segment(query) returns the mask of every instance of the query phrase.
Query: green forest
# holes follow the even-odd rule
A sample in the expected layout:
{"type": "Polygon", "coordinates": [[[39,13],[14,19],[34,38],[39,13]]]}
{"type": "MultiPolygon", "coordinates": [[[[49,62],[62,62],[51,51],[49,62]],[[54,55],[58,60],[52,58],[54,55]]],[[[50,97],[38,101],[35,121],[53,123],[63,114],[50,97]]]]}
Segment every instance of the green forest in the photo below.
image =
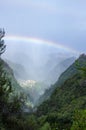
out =
{"type": "MultiPolygon", "coordinates": [[[[84,54],[80,55],[80,56],[66,71],[62,73],[58,80],[52,87],[49,91],[51,92],[51,96],[41,103],[36,106],[37,107],[30,111],[32,112],[25,112],[24,109],[27,98],[24,94],[23,91],[19,91],[19,87],[20,87],[16,82],[14,86],[13,80],[13,76],[12,78],[10,73],[9,71],[9,76],[7,70],[8,70],[8,66],[2,58],[1,58],[6,49],[3,38],[5,34],[5,30],[0,30],[0,130],[86,130],[86,55],[84,54]]],[[[46,91],[45,94],[46,96],[46,91]]]]}

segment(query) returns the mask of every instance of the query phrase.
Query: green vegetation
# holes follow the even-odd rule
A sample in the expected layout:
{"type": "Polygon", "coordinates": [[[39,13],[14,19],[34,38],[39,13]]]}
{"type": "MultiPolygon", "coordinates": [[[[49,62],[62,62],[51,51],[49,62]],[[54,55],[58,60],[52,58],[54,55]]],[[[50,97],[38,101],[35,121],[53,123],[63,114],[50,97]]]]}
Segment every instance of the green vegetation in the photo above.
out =
{"type": "Polygon", "coordinates": [[[7,78],[3,68],[3,61],[1,66],[0,67],[0,111],[0,125],[1,129],[8,130],[52,130],[57,130],[55,129],[61,130],[65,129],[66,130],[85,130],[86,124],[85,120],[86,116],[86,109],[85,111],[86,105],[86,89],[85,76],[84,76],[81,74],[85,72],[83,71],[82,73],[82,70],[77,71],[77,73],[68,78],[60,87],[60,85],[56,87],[56,84],[55,85],[56,88],[55,89],[50,97],[40,105],[34,113],[26,113],[23,111],[24,101],[25,101],[23,97],[22,98],[22,94],[13,96],[12,93],[16,93],[15,92],[9,78],[7,78]]]}
{"type": "Polygon", "coordinates": [[[1,39],[4,37],[5,33],[4,29],[0,29],[0,56],[5,52],[6,46],[5,44],[4,46],[4,40],[1,39]]]}
{"type": "MultiPolygon", "coordinates": [[[[9,124],[11,125],[13,125],[9,123],[12,123],[8,121],[13,117],[15,120],[15,114],[16,116],[16,117],[22,114],[22,110],[24,103],[24,99],[22,94],[22,97],[16,94],[12,94],[14,93],[12,83],[11,85],[11,81],[9,75],[7,77],[7,71],[6,73],[7,68],[5,71],[4,66],[7,66],[8,67],[2,59],[0,59],[0,129],[2,130],[3,128],[3,130],[7,129],[5,130],[9,129],[9,124]]],[[[1,52],[0,54],[4,53],[5,49],[4,51],[5,47],[4,42],[3,43],[1,39],[0,40],[1,40],[0,45],[0,52],[1,52]]],[[[2,38],[4,35],[4,31],[1,31],[0,34],[0,38],[2,38]]],[[[12,127],[13,129],[13,126],[12,127]]]]}
{"type": "Polygon", "coordinates": [[[82,110],[80,111],[76,111],[73,118],[73,124],[71,128],[71,130],[86,130],[86,110],[82,110]]]}
{"type": "MultiPolygon", "coordinates": [[[[58,128],[58,130],[66,129],[67,130],[74,129],[74,120],[76,121],[80,119],[75,119],[76,112],[74,111],[84,111],[85,108],[86,110],[86,75],[85,77],[86,69],[86,57],[85,55],[81,55],[78,60],[65,71],[61,76],[58,81],[55,85],[54,87],[56,88],[52,94],[50,98],[45,101],[38,107],[37,112],[37,116],[43,116],[41,115],[47,116],[46,119],[46,123],[47,121],[50,125],[52,130],[53,129],[58,128]],[[80,69],[76,66],[76,62],[78,62],[80,67],[80,69]],[[70,73],[72,74],[68,74],[69,73],[70,73]],[[67,76],[69,75],[69,77],[67,76]]],[[[84,123],[83,129],[81,130],[85,129],[86,122],[82,122],[84,123]]],[[[82,126],[83,125],[81,121],[80,120],[82,126]]],[[[78,130],[78,126],[77,125],[77,130],[78,130]]],[[[84,119],[83,115],[82,118],[84,119]]],[[[85,112],[84,113],[86,116],[85,112]]]]}
{"type": "MultiPolygon", "coordinates": [[[[0,58],[0,129],[3,130],[86,130],[86,57],[85,55],[81,55],[78,60],[65,71],[60,77],[58,81],[55,85],[51,86],[54,88],[50,98],[48,96],[47,100],[37,107],[37,110],[30,113],[24,111],[25,109],[25,99],[22,93],[21,92],[17,93],[15,93],[15,89],[14,88],[19,91],[19,87],[20,89],[22,87],[17,86],[16,80],[14,80],[12,75],[13,75],[11,70],[5,62],[0,58]]],[[[0,46],[2,51],[1,54],[4,53],[5,50],[2,49],[2,46],[0,46]]],[[[2,30],[0,35],[4,33],[2,30]]],[[[1,39],[4,36],[2,35],[1,39]]]]}

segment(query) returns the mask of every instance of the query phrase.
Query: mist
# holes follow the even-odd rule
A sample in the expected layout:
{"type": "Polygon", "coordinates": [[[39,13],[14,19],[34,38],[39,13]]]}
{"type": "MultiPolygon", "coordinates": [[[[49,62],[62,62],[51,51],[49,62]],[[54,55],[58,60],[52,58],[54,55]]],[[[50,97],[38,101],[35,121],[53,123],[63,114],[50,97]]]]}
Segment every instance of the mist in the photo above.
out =
{"type": "MultiPolygon", "coordinates": [[[[70,57],[75,57],[75,53],[74,55],[72,51],[71,53],[69,49],[69,53],[67,50],[60,49],[57,47],[53,45],[42,44],[26,43],[16,42],[10,41],[13,43],[8,43],[6,40],[7,49],[3,57],[8,60],[16,64],[20,64],[24,69],[27,74],[22,80],[25,79],[30,80],[43,81],[47,78],[45,78],[48,72],[53,69],[54,65],[55,66],[64,60],[70,57]]],[[[23,75],[25,75],[24,73],[23,71],[23,75]]]]}
{"type": "Polygon", "coordinates": [[[86,0],[71,0],[73,1],[65,0],[28,0],[1,0],[0,3],[0,52],[0,67],[1,71],[0,76],[1,76],[0,83],[0,128],[4,130],[14,129],[19,130],[19,129],[26,130],[32,129],[34,130],[53,129],[51,130],[60,129],[76,129],[81,128],[82,130],[86,126],[84,118],[86,113],[85,109],[86,107],[86,79],[86,30],[86,0]],[[78,121],[77,115],[80,115],[80,121],[78,121]]]}
{"type": "Polygon", "coordinates": [[[75,60],[77,56],[77,52],[76,54],[69,50],[68,49],[60,48],[59,47],[55,45],[41,44],[23,42],[15,41],[6,41],[6,46],[7,44],[6,51],[3,55],[4,60],[7,62],[12,69],[14,73],[14,75],[20,85],[24,88],[26,92],[28,92],[30,96],[33,103],[35,105],[41,95],[43,95],[45,91],[51,87],[51,85],[55,83],[58,79],[61,73],[67,69],[75,60]]]}

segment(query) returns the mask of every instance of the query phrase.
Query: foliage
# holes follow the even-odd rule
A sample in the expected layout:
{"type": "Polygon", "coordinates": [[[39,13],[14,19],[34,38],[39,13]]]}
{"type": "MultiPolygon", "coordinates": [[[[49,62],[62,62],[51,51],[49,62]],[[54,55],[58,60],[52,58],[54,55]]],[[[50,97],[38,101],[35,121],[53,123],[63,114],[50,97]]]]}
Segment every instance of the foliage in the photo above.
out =
{"type": "Polygon", "coordinates": [[[50,124],[47,122],[38,130],[51,130],[50,124]]]}
{"type": "Polygon", "coordinates": [[[28,117],[25,117],[24,115],[20,117],[17,117],[16,115],[12,115],[14,116],[9,116],[11,117],[7,118],[6,122],[6,126],[7,130],[36,130],[38,127],[35,117],[32,115],[28,115],[28,117]]]}
{"type": "Polygon", "coordinates": [[[4,40],[1,39],[4,37],[5,33],[4,29],[0,29],[0,55],[4,53],[6,48],[6,45],[4,45],[4,40]]]}
{"type": "MultiPolygon", "coordinates": [[[[47,122],[50,124],[51,128],[51,129],[58,128],[60,130],[64,129],[69,130],[71,127],[72,123],[74,124],[74,119],[72,119],[72,116],[75,110],[82,110],[86,108],[86,81],[85,83],[86,77],[86,61],[86,57],[85,55],[81,55],[78,60],[66,70],[61,76],[61,78],[59,78],[60,82],[58,81],[55,85],[56,88],[49,99],[45,101],[38,107],[37,112],[37,116],[41,116],[42,115],[47,116],[46,121],[47,122]],[[80,66],[81,67],[76,67],[76,62],[78,61],[80,66]],[[67,73],[70,73],[70,76],[68,77],[69,74],[67,73]],[[61,80],[63,82],[60,84],[61,80]]],[[[83,124],[80,120],[81,124],[82,126],[83,124]]],[[[85,121],[84,125],[86,123],[85,121]]],[[[73,128],[74,126],[74,125],[72,126],[73,128]]]]}
{"type": "MultiPolygon", "coordinates": [[[[76,60],[75,65],[76,63],[76,67],[82,76],[82,77],[86,78],[86,62],[83,63],[81,67],[81,65],[80,61],[76,60]]],[[[84,53],[83,56],[85,57],[84,53]]]]}
{"type": "Polygon", "coordinates": [[[12,91],[12,88],[11,83],[6,77],[6,75],[3,70],[1,62],[0,63],[0,113],[3,114],[1,113],[5,113],[9,110],[6,110],[9,108],[7,108],[9,100],[9,96],[12,91]]]}
{"type": "Polygon", "coordinates": [[[71,130],[86,130],[86,110],[80,110],[79,112],[79,110],[75,112],[73,119],[73,124],[71,128],[71,130]]]}

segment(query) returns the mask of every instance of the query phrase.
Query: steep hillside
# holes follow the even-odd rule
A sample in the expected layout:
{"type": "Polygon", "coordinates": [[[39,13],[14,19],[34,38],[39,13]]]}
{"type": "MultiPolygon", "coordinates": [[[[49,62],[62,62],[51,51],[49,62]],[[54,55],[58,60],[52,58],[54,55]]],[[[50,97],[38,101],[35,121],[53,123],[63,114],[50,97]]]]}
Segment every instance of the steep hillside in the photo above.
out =
{"type": "Polygon", "coordinates": [[[64,129],[69,130],[70,127],[72,123],[72,119],[73,113],[77,110],[82,110],[86,109],[86,77],[82,75],[82,71],[79,71],[75,64],[79,63],[80,66],[85,67],[86,67],[86,55],[81,55],[78,60],[65,71],[60,77],[58,81],[58,82],[53,86],[57,88],[53,91],[53,92],[51,96],[39,106],[36,113],[38,117],[45,115],[43,116],[47,117],[46,121],[48,121],[52,126],[52,123],[55,129],[55,122],[59,128],[60,130],[64,129]],[[61,126],[62,124],[63,126],[63,127],[61,126]],[[60,126],[58,125],[60,124],[60,126]]]}
{"type": "Polygon", "coordinates": [[[50,99],[49,99],[39,106],[38,111],[38,113],[39,115],[44,114],[50,113],[55,111],[61,114],[62,115],[66,115],[72,112],[76,109],[86,108],[86,84],[84,79],[78,74],[75,75],[64,82],[64,84],[57,88],[55,90],[51,96],[50,99]]]}

